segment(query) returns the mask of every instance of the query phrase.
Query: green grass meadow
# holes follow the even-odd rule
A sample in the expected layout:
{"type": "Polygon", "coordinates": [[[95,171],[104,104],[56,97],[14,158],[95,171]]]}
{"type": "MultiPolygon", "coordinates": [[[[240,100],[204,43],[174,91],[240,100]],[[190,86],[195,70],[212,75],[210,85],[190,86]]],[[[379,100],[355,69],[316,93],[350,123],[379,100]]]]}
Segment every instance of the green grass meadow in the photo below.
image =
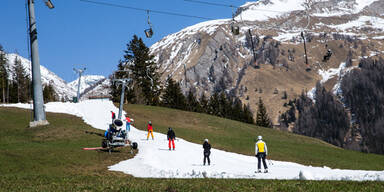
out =
{"type": "MultiPolygon", "coordinates": [[[[35,128],[28,128],[27,126],[31,118],[31,111],[22,109],[0,107],[0,191],[174,191],[315,191],[384,191],[384,182],[317,181],[273,180],[234,179],[165,179],[137,178],[117,172],[108,171],[108,166],[133,157],[128,149],[121,149],[111,153],[100,151],[83,151],[82,147],[100,147],[101,137],[94,134],[88,134],[84,131],[102,133],[104,131],[97,130],[84,123],[81,118],[63,114],[47,113],[47,118],[51,125],[35,128]]],[[[287,160],[306,163],[323,164],[333,167],[380,170],[384,169],[383,156],[365,154],[339,149],[314,139],[257,127],[206,115],[179,111],[164,108],[135,105],[128,105],[127,109],[134,119],[137,127],[144,128],[147,120],[151,118],[156,131],[165,132],[168,126],[174,126],[177,136],[199,143],[206,137],[210,139],[214,146],[225,150],[248,154],[253,154],[253,138],[261,133],[266,139],[273,159],[287,160]],[[345,162],[332,162],[345,156],[358,159],[358,163],[364,159],[372,165],[362,165],[345,162]],[[301,156],[299,152],[286,152],[290,149],[305,150],[305,154],[301,156]],[[325,155],[340,154],[332,158],[321,158],[321,151],[325,155]]]]}

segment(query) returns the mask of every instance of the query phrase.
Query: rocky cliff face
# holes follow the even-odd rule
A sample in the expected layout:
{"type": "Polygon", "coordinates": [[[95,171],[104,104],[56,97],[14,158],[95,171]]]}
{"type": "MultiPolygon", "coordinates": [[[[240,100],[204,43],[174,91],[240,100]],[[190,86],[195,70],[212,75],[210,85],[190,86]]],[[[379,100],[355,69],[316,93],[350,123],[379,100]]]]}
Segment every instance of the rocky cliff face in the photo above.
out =
{"type": "Polygon", "coordinates": [[[302,91],[306,92],[314,88],[317,81],[321,81],[327,89],[334,89],[341,78],[340,74],[333,74],[331,69],[337,69],[345,61],[351,51],[351,67],[356,66],[360,58],[382,55],[384,34],[384,7],[382,1],[342,0],[344,1],[328,0],[311,1],[303,0],[265,0],[248,3],[238,9],[235,21],[228,19],[209,21],[197,24],[165,37],[151,47],[151,51],[158,63],[161,71],[163,80],[170,76],[180,82],[183,92],[194,90],[199,97],[202,93],[208,96],[213,93],[223,91],[238,97],[245,103],[250,105],[254,113],[260,96],[266,104],[268,112],[273,120],[274,124],[278,124],[278,115],[287,110],[283,105],[289,99],[296,98],[302,91]],[[306,39],[308,63],[311,70],[307,71],[301,31],[306,39]],[[240,26],[240,35],[234,35],[230,30],[233,25],[240,26]],[[324,60],[328,48],[333,52],[332,56],[324,60]],[[282,99],[284,91],[288,95],[287,99],[282,99]]]}

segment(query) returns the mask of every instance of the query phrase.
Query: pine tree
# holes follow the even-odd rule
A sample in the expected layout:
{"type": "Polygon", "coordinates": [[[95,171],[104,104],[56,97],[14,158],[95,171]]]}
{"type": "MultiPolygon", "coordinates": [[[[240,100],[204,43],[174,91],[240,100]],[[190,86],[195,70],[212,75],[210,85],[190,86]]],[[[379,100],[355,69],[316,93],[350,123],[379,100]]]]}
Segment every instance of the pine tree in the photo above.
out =
{"type": "Polygon", "coordinates": [[[182,94],[181,89],[179,83],[176,83],[172,78],[168,78],[166,87],[162,96],[162,104],[163,106],[172,108],[181,109],[183,110],[186,109],[186,100],[184,95],[182,94]]]}
{"type": "Polygon", "coordinates": [[[134,89],[136,90],[135,96],[138,98],[137,102],[144,104],[151,105],[157,105],[159,100],[159,96],[161,92],[160,81],[160,77],[157,71],[158,67],[154,61],[154,56],[149,54],[149,49],[144,43],[142,39],[134,35],[132,40],[127,44],[127,50],[123,51],[125,52],[123,63],[125,68],[129,70],[132,75],[134,89]],[[138,100],[143,97],[143,100],[138,100]]]}
{"type": "Polygon", "coordinates": [[[220,116],[220,107],[219,96],[217,92],[212,95],[211,96],[208,103],[208,113],[216,116],[220,116]]]}
{"type": "Polygon", "coordinates": [[[264,127],[272,128],[272,124],[270,119],[266,111],[266,109],[261,98],[262,97],[259,97],[258,110],[257,109],[256,121],[256,125],[264,127]]]}
{"type": "Polygon", "coordinates": [[[218,107],[219,115],[220,117],[231,118],[230,113],[230,106],[231,106],[224,92],[221,92],[218,98],[219,108],[218,107]]]}
{"type": "Polygon", "coordinates": [[[242,106],[242,103],[240,99],[236,97],[233,102],[233,108],[232,106],[233,114],[233,119],[237,120],[238,121],[242,121],[243,119],[244,114],[242,106]]]}
{"type": "Polygon", "coordinates": [[[201,111],[201,112],[209,114],[208,103],[209,102],[206,97],[204,93],[203,93],[200,99],[201,111]]]}
{"type": "Polygon", "coordinates": [[[43,91],[44,102],[46,103],[49,102],[57,101],[57,95],[52,84],[51,83],[49,84],[44,86],[43,91]]]}
{"type": "Polygon", "coordinates": [[[6,69],[6,66],[7,60],[5,56],[5,53],[1,44],[0,45],[0,88],[2,92],[0,102],[6,103],[6,91],[8,84],[8,73],[6,69]]]}
{"type": "MultiPolygon", "coordinates": [[[[250,109],[250,106],[249,105],[245,105],[244,103],[243,110],[243,122],[250,123],[248,124],[253,124],[254,122],[253,115],[250,109]]],[[[268,122],[270,123],[270,121],[265,121],[268,122]]],[[[271,127],[269,126],[264,126],[267,127],[271,127]]],[[[266,123],[265,125],[267,125],[266,123]]]]}
{"type": "Polygon", "coordinates": [[[17,91],[17,102],[27,102],[30,98],[29,85],[30,87],[30,80],[27,75],[24,68],[21,63],[21,60],[16,57],[14,63],[14,76],[13,80],[17,91]]]}
{"type": "Polygon", "coordinates": [[[186,101],[187,107],[185,108],[189,111],[196,112],[201,112],[201,107],[199,102],[196,98],[191,89],[190,89],[187,96],[187,103],[186,101]]]}

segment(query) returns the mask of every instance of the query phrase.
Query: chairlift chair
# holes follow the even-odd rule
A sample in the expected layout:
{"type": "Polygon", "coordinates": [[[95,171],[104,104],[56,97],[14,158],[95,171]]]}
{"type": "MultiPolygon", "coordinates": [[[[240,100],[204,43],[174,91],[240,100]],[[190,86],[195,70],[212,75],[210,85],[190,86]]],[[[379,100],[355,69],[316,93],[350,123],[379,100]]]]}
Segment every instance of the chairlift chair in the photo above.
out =
{"type": "Polygon", "coordinates": [[[153,36],[153,32],[152,28],[148,28],[150,29],[145,29],[144,31],[147,38],[151,38],[153,36]]]}
{"type": "Polygon", "coordinates": [[[49,0],[44,0],[44,2],[49,9],[53,9],[55,7],[51,1],[49,0]]]}
{"type": "Polygon", "coordinates": [[[239,35],[240,33],[240,27],[238,26],[233,22],[231,25],[231,32],[235,35],[239,35]]]}
{"type": "Polygon", "coordinates": [[[147,20],[149,27],[149,28],[144,30],[145,34],[147,38],[151,38],[153,36],[153,32],[152,25],[150,21],[149,10],[147,10],[148,19],[147,20]]]}

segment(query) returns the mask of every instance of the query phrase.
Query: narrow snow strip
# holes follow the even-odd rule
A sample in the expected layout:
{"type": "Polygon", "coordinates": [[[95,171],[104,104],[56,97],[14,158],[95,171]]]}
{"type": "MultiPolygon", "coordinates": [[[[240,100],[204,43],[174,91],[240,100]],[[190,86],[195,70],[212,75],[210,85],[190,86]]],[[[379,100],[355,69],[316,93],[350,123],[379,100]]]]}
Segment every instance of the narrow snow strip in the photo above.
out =
{"type": "Polygon", "coordinates": [[[348,29],[354,28],[358,28],[360,29],[364,27],[370,26],[374,28],[383,29],[384,27],[384,19],[378,17],[366,16],[361,16],[357,19],[343,24],[337,25],[327,25],[328,27],[341,30],[344,31],[348,29]]]}
{"type": "MultiPolygon", "coordinates": [[[[175,140],[176,150],[169,151],[166,135],[154,132],[154,140],[150,139],[148,141],[146,132],[132,127],[129,136],[130,140],[138,143],[139,153],[132,159],[126,160],[109,167],[109,170],[116,171],[120,171],[137,177],[156,178],[202,178],[206,177],[213,178],[244,178],[267,179],[293,179],[316,180],[350,180],[361,181],[365,180],[376,181],[384,181],[384,171],[371,171],[331,169],[327,167],[316,167],[306,166],[295,163],[279,161],[268,161],[270,173],[253,173],[256,169],[257,161],[255,157],[249,156],[213,149],[211,151],[211,166],[203,166],[203,150],[202,145],[193,143],[181,139],[175,140]]],[[[117,112],[118,110],[111,101],[93,100],[89,100],[78,103],[60,103],[58,102],[46,104],[46,111],[51,112],[72,114],[83,118],[85,122],[94,127],[100,129],[105,130],[110,122],[111,110],[117,112]]],[[[10,104],[0,106],[30,108],[30,104],[10,104]]],[[[153,122],[155,132],[156,130],[156,122],[153,122]]],[[[270,148],[270,152],[273,153],[273,148],[270,148]]],[[[177,128],[175,131],[177,136],[177,128]]],[[[213,147],[216,144],[212,143],[213,147]]]]}
{"type": "Polygon", "coordinates": [[[378,36],[371,38],[374,39],[380,39],[378,40],[383,39],[384,39],[384,36],[378,36]]]}
{"type": "MultiPolygon", "coordinates": [[[[329,80],[335,77],[336,75],[341,76],[342,72],[345,71],[346,65],[345,61],[344,63],[343,61],[339,66],[338,68],[331,68],[327,70],[318,69],[318,73],[322,78],[320,81],[321,84],[323,84],[329,80]]],[[[316,87],[314,87],[308,92],[307,93],[308,97],[311,98],[314,102],[314,96],[316,89],[316,87]]]]}

